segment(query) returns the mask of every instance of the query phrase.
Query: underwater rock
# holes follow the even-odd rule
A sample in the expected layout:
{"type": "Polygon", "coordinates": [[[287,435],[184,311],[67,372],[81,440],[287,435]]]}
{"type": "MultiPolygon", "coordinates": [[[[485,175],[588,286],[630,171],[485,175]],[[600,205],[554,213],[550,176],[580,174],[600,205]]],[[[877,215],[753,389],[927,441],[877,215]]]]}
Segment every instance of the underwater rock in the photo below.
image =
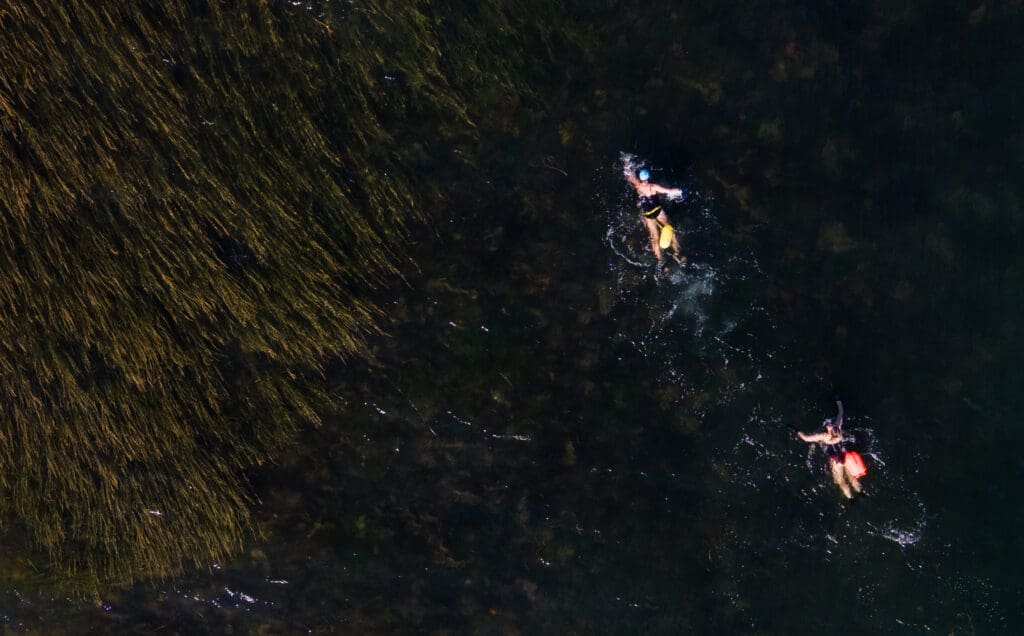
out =
{"type": "Polygon", "coordinates": [[[834,253],[842,253],[854,249],[858,247],[858,243],[850,237],[844,225],[838,222],[833,222],[825,225],[820,232],[817,243],[818,249],[828,251],[834,253]]]}
{"type": "Polygon", "coordinates": [[[576,463],[576,454],[575,447],[572,441],[567,440],[564,447],[563,464],[566,466],[574,466],[576,463]]]}
{"type": "Polygon", "coordinates": [[[988,11],[987,3],[983,3],[971,11],[967,18],[967,22],[974,27],[984,21],[987,15],[988,11]]]}
{"type": "Polygon", "coordinates": [[[777,119],[764,121],[759,125],[758,132],[758,138],[762,141],[773,144],[782,141],[781,122],[777,119]]]}
{"type": "Polygon", "coordinates": [[[616,290],[607,285],[603,285],[598,288],[598,305],[600,314],[603,316],[607,315],[615,305],[616,298],[616,290]]]}
{"type": "Polygon", "coordinates": [[[676,423],[676,427],[683,432],[691,435],[699,432],[701,425],[700,420],[696,417],[692,415],[683,415],[676,423]]]}

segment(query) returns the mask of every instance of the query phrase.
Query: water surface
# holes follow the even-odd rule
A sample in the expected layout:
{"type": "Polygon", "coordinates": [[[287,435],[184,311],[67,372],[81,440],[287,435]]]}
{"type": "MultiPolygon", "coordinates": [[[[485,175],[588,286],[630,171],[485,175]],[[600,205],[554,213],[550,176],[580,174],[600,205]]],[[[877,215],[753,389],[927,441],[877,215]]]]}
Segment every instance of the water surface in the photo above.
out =
{"type": "Polygon", "coordinates": [[[100,629],[253,630],[358,633],[801,633],[841,626],[881,633],[1013,633],[1021,624],[1019,512],[1012,488],[1021,481],[1020,410],[1021,209],[1020,10],[1012,2],[975,7],[907,2],[857,6],[786,1],[723,9],[716,4],[577,7],[564,25],[584,24],[594,38],[567,43],[536,76],[543,103],[521,102],[511,114],[493,113],[472,162],[440,150],[428,177],[452,191],[408,245],[416,264],[404,284],[377,299],[394,322],[372,343],[373,361],[338,364],[325,379],[346,407],[253,477],[264,535],[233,560],[187,576],[104,595],[108,610],[8,594],[9,622],[38,627],[57,615],[100,629]],[[688,187],[689,197],[671,208],[691,261],[686,268],[658,275],[617,163],[619,152],[635,153],[653,165],[655,181],[688,187]],[[832,414],[836,396],[847,405],[846,433],[870,464],[863,499],[842,503],[822,455],[795,439],[791,427],[811,431],[832,414]]]}

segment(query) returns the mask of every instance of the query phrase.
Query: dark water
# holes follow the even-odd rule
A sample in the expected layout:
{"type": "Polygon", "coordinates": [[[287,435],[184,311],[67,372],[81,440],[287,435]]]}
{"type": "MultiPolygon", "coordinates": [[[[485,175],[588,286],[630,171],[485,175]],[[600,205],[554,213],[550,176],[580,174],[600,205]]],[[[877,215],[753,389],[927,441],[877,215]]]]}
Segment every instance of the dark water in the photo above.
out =
{"type": "Polygon", "coordinates": [[[10,591],[3,612],[11,628],[194,631],[386,633],[802,633],[841,626],[876,633],[1015,633],[1022,627],[1020,510],[1015,491],[1024,471],[1020,457],[1022,260],[1021,6],[1013,2],[960,5],[953,3],[750,3],[741,9],[704,3],[641,5],[614,2],[565,10],[566,30],[593,38],[565,45],[537,75],[543,102],[521,105],[516,129],[487,129],[469,164],[454,152],[427,176],[453,191],[409,244],[416,264],[405,284],[377,299],[395,322],[373,343],[374,361],[336,366],[326,380],[347,407],[253,477],[263,535],[234,560],[173,580],[108,591],[105,609],[10,591]],[[634,153],[652,165],[654,181],[689,188],[688,199],[670,208],[691,261],[687,268],[658,276],[617,164],[620,152],[634,153]],[[811,431],[832,414],[836,396],[845,400],[849,441],[867,458],[866,497],[844,504],[821,455],[795,439],[790,427],[811,431]]]}

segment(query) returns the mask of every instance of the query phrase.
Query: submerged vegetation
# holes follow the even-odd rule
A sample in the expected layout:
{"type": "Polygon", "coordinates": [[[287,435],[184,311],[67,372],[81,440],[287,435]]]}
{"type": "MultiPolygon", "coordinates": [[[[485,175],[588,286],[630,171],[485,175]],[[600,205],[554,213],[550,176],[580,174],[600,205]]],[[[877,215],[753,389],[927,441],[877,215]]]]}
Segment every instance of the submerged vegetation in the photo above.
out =
{"type": "MultiPolygon", "coordinates": [[[[0,233],[3,243],[0,277],[0,367],[4,408],[0,431],[0,516],[9,542],[20,536],[47,557],[58,577],[85,583],[172,574],[188,563],[204,564],[235,551],[250,528],[245,470],[273,458],[301,422],[316,422],[331,399],[320,381],[323,365],[340,356],[364,355],[364,336],[375,331],[381,313],[365,298],[399,276],[408,222],[420,214],[416,199],[439,197],[410,173],[431,163],[417,136],[427,131],[438,145],[473,130],[460,91],[511,74],[506,67],[462,69],[476,76],[459,89],[447,81],[442,49],[463,37],[459,20],[442,20],[417,3],[307,4],[252,2],[91,3],[12,4],[0,10],[0,233]]],[[[526,10],[486,9],[499,28],[526,10]]]]}

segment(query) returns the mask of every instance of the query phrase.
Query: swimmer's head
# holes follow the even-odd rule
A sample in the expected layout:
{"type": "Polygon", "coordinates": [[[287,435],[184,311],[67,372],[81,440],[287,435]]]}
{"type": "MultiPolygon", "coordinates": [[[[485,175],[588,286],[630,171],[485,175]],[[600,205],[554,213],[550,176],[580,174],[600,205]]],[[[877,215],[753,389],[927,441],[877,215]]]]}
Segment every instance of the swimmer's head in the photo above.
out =
{"type": "Polygon", "coordinates": [[[644,181],[648,181],[650,177],[650,171],[645,168],[641,168],[637,174],[639,180],[644,181]]]}

